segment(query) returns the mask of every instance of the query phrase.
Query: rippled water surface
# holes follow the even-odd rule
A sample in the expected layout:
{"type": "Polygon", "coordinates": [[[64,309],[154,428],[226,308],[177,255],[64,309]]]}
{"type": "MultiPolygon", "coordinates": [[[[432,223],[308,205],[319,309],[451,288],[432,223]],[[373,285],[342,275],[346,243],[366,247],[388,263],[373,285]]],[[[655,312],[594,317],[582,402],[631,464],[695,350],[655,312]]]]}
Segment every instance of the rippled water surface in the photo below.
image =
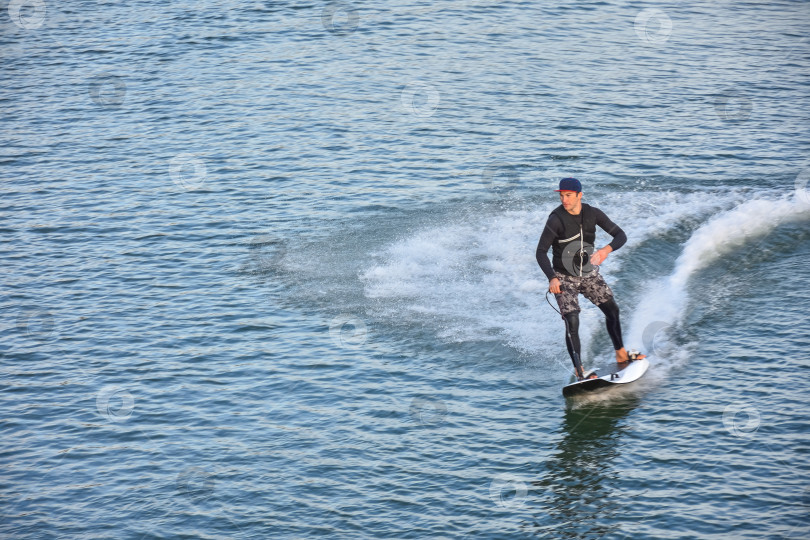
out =
{"type": "MultiPolygon", "coordinates": [[[[810,278],[810,51],[808,2],[496,2],[488,0],[354,3],[187,0],[91,1],[13,0],[0,2],[2,231],[0,535],[11,538],[806,538],[810,533],[807,384],[810,278]],[[643,379],[624,389],[566,402],[559,391],[572,377],[559,317],[545,301],[546,280],[535,260],[535,248],[562,176],[581,178],[587,202],[599,207],[625,230],[629,241],[600,267],[620,304],[626,344],[649,352],[652,367],[643,379]]],[[[613,353],[600,311],[582,299],[581,331],[585,366],[605,366],[613,353]]]]}

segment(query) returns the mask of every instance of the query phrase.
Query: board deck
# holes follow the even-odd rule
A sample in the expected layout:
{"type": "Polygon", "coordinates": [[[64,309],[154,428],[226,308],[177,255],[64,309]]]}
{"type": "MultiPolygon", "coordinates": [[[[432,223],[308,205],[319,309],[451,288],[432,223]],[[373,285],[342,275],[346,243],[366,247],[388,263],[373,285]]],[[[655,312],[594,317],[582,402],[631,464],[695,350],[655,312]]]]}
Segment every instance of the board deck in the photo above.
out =
{"type": "MultiPolygon", "coordinates": [[[[565,397],[569,397],[580,394],[592,392],[617,385],[630,383],[640,378],[646,372],[649,367],[649,361],[645,358],[633,361],[623,367],[614,363],[607,374],[597,378],[574,382],[564,387],[562,391],[565,397]]],[[[597,370],[598,373],[603,370],[597,370]]]]}

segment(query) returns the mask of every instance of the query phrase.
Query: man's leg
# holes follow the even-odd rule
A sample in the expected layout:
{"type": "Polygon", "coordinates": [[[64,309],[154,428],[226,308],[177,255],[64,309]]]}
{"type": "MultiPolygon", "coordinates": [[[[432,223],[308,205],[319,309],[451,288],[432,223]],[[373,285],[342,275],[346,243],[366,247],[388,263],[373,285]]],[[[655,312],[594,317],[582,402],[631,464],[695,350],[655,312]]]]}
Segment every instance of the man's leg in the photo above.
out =
{"type": "Polygon", "coordinates": [[[619,313],[619,308],[613,297],[611,299],[598,305],[599,309],[605,314],[606,326],[609,335],[612,341],[615,350],[623,349],[623,344],[621,327],[619,313]]]}
{"type": "Polygon", "coordinates": [[[584,374],[581,362],[581,346],[578,333],[579,325],[579,311],[571,311],[563,316],[566,326],[566,336],[565,340],[568,351],[575,369],[576,374],[578,379],[583,378],[584,374]]]}
{"type": "Polygon", "coordinates": [[[622,334],[619,313],[619,307],[612,296],[611,299],[597,306],[605,314],[607,331],[613,343],[616,354],[616,359],[617,363],[626,363],[630,360],[628,354],[623,345],[622,334]]]}
{"type": "Polygon", "coordinates": [[[561,293],[555,295],[565,326],[566,333],[565,338],[566,345],[573,364],[577,378],[581,380],[584,376],[584,371],[581,362],[581,350],[578,332],[579,326],[578,283],[574,280],[562,275],[558,273],[557,277],[561,282],[561,293]]]}
{"type": "Polygon", "coordinates": [[[629,356],[623,345],[622,335],[619,314],[619,309],[614,299],[612,291],[597,270],[594,273],[582,280],[582,293],[586,298],[599,307],[606,317],[606,323],[607,329],[613,343],[617,363],[627,363],[629,360],[629,356]]]}

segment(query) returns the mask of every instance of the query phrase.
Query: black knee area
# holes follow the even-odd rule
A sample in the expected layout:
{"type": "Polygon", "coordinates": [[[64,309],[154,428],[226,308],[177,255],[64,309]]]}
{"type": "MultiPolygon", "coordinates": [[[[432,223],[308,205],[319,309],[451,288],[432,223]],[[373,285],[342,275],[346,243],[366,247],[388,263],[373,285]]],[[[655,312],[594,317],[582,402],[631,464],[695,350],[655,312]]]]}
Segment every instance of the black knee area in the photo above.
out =
{"type": "Polygon", "coordinates": [[[581,364],[580,360],[581,348],[578,332],[579,324],[579,311],[574,311],[565,314],[563,317],[566,324],[566,346],[576,371],[580,374],[581,368],[581,364]]]}
{"type": "Polygon", "coordinates": [[[617,320],[619,316],[619,306],[612,297],[611,299],[603,303],[598,305],[599,309],[610,319],[616,318],[617,320]]]}
{"type": "Polygon", "coordinates": [[[622,335],[619,312],[619,308],[613,297],[610,300],[598,305],[599,309],[605,314],[606,320],[606,328],[613,344],[615,350],[620,350],[623,346],[622,335]]]}
{"type": "Polygon", "coordinates": [[[579,311],[574,311],[565,314],[564,319],[566,320],[568,328],[568,332],[573,336],[578,333],[579,321],[579,311]]]}

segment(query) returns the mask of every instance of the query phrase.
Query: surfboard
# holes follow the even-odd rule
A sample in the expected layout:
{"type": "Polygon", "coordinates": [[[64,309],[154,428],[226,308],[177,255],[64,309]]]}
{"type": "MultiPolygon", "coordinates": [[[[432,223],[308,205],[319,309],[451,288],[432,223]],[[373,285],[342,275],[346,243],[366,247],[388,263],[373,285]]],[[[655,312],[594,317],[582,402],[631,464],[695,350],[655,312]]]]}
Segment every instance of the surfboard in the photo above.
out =
{"type": "Polygon", "coordinates": [[[649,361],[645,358],[632,361],[628,365],[621,366],[614,364],[609,373],[599,377],[575,382],[563,387],[562,392],[564,397],[569,397],[581,394],[593,392],[620,385],[630,383],[637,380],[642,377],[649,367],[649,361]]]}

